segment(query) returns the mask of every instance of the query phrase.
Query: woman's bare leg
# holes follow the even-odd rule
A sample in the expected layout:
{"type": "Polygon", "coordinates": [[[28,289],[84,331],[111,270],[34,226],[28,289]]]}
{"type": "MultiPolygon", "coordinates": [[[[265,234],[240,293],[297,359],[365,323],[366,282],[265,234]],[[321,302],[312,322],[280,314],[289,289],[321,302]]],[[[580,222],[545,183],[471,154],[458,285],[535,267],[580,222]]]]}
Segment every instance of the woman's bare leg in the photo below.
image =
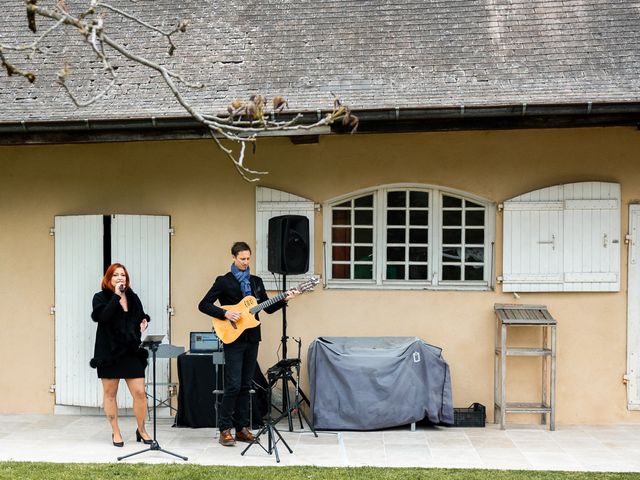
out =
{"type": "Polygon", "coordinates": [[[147,401],[144,382],[144,378],[134,378],[132,379],[125,379],[126,382],[133,399],[133,410],[136,418],[138,431],[139,431],[143,439],[148,440],[152,437],[146,432],[145,423],[145,419],[147,415],[147,401]]]}
{"type": "Polygon", "coordinates": [[[102,378],[103,392],[103,406],[107,419],[111,426],[113,434],[113,442],[119,442],[123,441],[118,422],[118,410],[116,398],[119,384],[119,379],[114,379],[102,378]]]}

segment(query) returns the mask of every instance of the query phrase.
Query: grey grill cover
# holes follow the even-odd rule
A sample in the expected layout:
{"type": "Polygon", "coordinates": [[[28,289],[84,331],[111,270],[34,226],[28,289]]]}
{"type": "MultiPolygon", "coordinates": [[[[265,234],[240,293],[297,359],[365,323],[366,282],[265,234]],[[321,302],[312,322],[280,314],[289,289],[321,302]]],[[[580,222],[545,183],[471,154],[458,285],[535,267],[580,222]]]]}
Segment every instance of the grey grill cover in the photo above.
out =
{"type": "Polygon", "coordinates": [[[453,412],[449,366],[442,358],[441,349],[428,344],[416,337],[320,337],[313,341],[309,348],[308,364],[310,380],[310,396],[314,427],[319,429],[354,430],[372,430],[408,424],[425,418],[436,424],[453,424],[453,412]]]}

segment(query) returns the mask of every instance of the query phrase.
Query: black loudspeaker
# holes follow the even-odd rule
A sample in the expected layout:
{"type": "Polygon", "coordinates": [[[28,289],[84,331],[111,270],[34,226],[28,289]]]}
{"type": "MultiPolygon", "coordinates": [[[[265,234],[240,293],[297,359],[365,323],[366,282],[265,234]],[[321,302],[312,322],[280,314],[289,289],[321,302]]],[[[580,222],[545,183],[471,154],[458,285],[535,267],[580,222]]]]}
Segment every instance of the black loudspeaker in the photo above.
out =
{"type": "Polygon", "coordinates": [[[273,273],[288,274],[299,274],[306,273],[309,268],[309,221],[307,217],[298,215],[283,215],[269,219],[268,242],[268,270],[273,273]]]}

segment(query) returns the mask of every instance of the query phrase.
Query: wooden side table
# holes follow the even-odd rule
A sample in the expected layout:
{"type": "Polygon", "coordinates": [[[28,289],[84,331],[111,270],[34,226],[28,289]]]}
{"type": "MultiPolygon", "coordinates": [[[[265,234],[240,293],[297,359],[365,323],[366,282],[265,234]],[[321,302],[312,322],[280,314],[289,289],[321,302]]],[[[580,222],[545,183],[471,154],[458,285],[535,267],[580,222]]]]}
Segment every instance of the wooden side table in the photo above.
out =
{"type": "Polygon", "coordinates": [[[541,414],[541,423],[546,424],[548,415],[550,431],[555,430],[556,358],[556,332],[557,322],[550,314],[545,305],[507,304],[495,304],[494,308],[497,320],[495,342],[494,384],[494,423],[500,423],[501,429],[505,429],[506,413],[530,413],[541,414]],[[506,402],[506,380],[507,356],[542,357],[542,397],[540,402],[506,402]],[[508,347],[507,342],[507,330],[513,327],[540,327],[542,331],[542,338],[541,345],[537,347],[508,347]]]}

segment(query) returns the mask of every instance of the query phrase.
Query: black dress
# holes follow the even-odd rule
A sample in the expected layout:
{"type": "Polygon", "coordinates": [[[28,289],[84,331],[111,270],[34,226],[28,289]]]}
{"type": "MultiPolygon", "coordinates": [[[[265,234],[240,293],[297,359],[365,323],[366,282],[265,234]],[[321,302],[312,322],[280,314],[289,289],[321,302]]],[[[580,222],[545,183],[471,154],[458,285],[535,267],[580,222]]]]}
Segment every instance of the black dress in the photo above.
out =
{"type": "Polygon", "coordinates": [[[147,362],[148,352],[140,346],[141,342],[140,324],[144,318],[150,321],[150,317],[144,312],[140,299],[130,288],[125,291],[129,311],[125,312],[119,302],[120,297],[109,289],[104,289],[94,295],[93,302],[92,320],[98,323],[97,329],[94,356],[90,362],[90,366],[97,369],[98,378],[143,378],[147,362]]]}

